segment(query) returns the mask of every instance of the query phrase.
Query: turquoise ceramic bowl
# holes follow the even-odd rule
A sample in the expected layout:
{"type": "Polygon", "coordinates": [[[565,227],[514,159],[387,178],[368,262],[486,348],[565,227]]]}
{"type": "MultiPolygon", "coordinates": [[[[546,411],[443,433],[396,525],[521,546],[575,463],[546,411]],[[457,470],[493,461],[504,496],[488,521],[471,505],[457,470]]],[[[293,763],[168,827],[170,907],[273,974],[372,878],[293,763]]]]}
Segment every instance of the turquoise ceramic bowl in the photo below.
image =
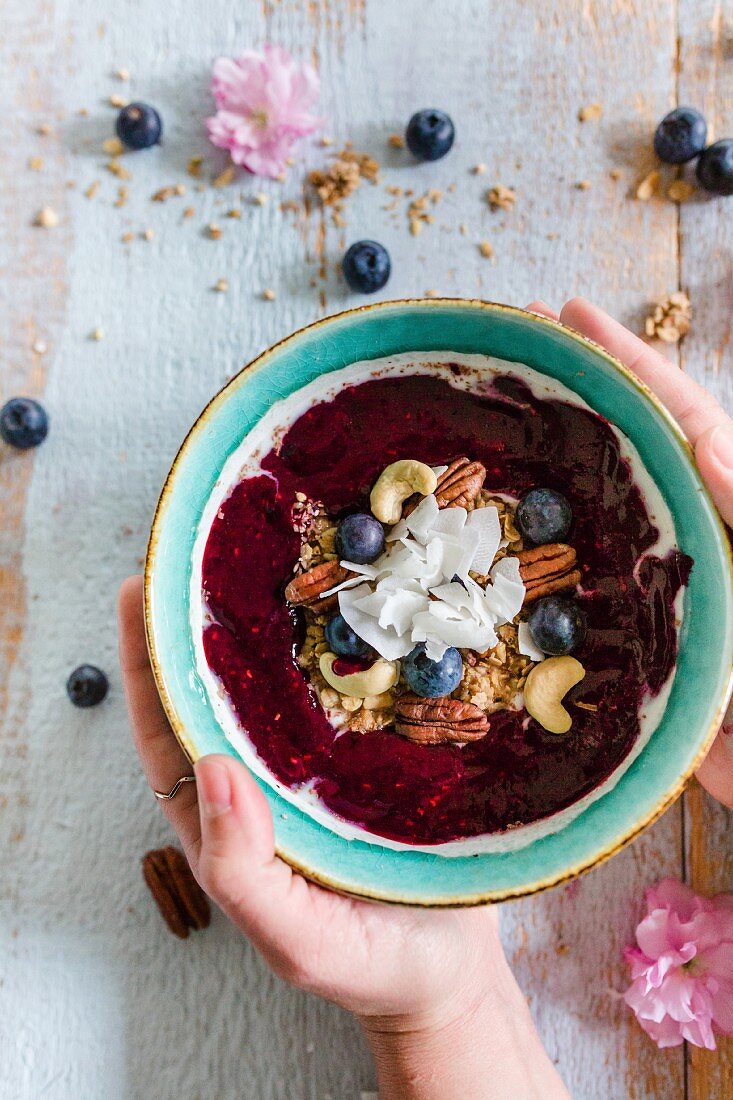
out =
{"type": "Polygon", "coordinates": [[[167,479],[156,512],[146,563],[146,613],[149,645],[160,694],[174,731],[191,760],[212,752],[234,753],[217,722],[196,672],[189,617],[191,554],[201,514],[226,459],[274,402],[324,374],[358,361],[409,351],[454,350],[521,362],[565,384],[622,430],[636,446],[673,514],[680,545],[695,561],[685,605],[677,673],[664,719],[642,752],[615,787],[559,832],[512,853],[449,858],[418,852],[395,851],[339,837],[297,810],[259,779],[273,811],[278,854],[309,877],[341,891],[374,899],[423,905],[470,904],[528,894],[561,882],[610,857],[671,805],[709,748],[728,700],[733,658],[733,593],[730,552],[726,534],[695,467],[689,447],[674,422],[646,388],[601,348],[555,322],[514,308],[477,301],[419,300],[376,304],[328,318],[298,332],[271,348],[238,374],[208,405],[186,438],[167,479]]]}

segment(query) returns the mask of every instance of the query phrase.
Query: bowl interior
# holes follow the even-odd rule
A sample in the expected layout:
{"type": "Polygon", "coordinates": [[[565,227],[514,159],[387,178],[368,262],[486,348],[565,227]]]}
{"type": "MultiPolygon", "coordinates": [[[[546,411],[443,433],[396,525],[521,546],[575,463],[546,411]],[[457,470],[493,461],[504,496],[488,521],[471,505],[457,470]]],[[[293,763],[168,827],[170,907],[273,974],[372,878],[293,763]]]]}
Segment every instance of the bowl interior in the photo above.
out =
{"type": "Polygon", "coordinates": [[[525,364],[562,382],[620,428],[633,442],[672,512],[679,544],[695,561],[687,592],[677,671],[664,719],[641,754],[614,788],[558,833],[545,837],[516,852],[447,859],[427,853],[394,851],[337,836],[282,799],[268,784],[262,782],[273,812],[278,851],[284,858],[316,880],[362,896],[427,905],[467,904],[529,893],[573,876],[611,854],[659,815],[674,799],[710,744],[727,701],[733,657],[733,594],[728,540],[677,428],[645,388],[599,348],[554,322],[508,307],[479,302],[430,300],[379,304],[323,320],[276,345],[234,378],[204,411],[180,450],[161,496],[151,537],[146,568],[146,605],[149,642],[159,689],[175,732],[192,760],[211,752],[234,753],[217,722],[196,671],[189,616],[191,556],[200,517],[225,461],[273,402],[324,374],[356,362],[408,351],[477,352],[525,364]]]}

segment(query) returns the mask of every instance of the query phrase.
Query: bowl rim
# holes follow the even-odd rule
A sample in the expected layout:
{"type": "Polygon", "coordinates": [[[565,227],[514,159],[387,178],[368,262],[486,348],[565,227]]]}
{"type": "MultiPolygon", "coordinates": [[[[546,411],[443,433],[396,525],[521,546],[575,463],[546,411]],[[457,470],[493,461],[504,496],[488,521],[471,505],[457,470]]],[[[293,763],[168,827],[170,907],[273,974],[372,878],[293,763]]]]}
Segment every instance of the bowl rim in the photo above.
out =
{"type": "MultiPolygon", "coordinates": [[[[169,694],[156,646],[152,606],[153,573],[160,526],[168,502],[173,492],[177,469],[193,440],[244,375],[263,368],[272,357],[307,334],[347,318],[397,307],[432,309],[447,306],[470,310],[506,313],[559,332],[604,359],[612,369],[623,376],[661,416],[699,477],[693,448],[679,425],[657,395],[628,367],[601,345],[559,321],[531,310],[478,298],[439,297],[390,299],[365,304],[330,314],[300,327],[269,346],[241,367],[208,401],[187,432],[168,471],[156,505],[147,546],[144,569],[144,616],[147,646],[156,686],[170,727],[184,753],[193,765],[200,756],[169,694]]],[[[401,898],[393,893],[349,888],[341,881],[309,866],[275,844],[275,855],[310,880],[335,892],[362,899],[390,904],[407,904],[420,908],[462,908],[531,896],[567,882],[604,863],[628,845],[642,832],[659,819],[681,794],[709,752],[733,693],[733,658],[719,703],[696,756],[677,782],[642,819],[636,821],[616,840],[589,857],[559,873],[515,889],[485,890],[471,896],[439,901],[401,898]]],[[[700,477],[701,491],[718,528],[725,554],[729,584],[733,587],[733,548],[728,532],[708,489],[700,477]]]]}

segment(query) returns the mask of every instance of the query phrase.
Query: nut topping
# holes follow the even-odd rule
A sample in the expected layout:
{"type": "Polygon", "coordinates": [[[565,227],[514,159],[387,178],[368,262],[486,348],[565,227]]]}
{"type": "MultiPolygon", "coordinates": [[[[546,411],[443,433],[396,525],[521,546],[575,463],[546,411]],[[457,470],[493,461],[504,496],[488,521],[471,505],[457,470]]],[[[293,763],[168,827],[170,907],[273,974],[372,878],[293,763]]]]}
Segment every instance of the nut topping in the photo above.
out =
{"type": "Polygon", "coordinates": [[[396,721],[395,726],[397,733],[410,740],[422,744],[459,743],[479,740],[488,733],[489,723],[486,714],[477,705],[448,697],[428,699],[409,693],[398,698],[396,705],[396,721]]]}
{"type": "Polygon", "coordinates": [[[338,593],[321,599],[321,594],[353,576],[352,572],[342,567],[336,559],[320,563],[308,572],[298,575],[290,581],[285,590],[285,598],[292,606],[306,606],[318,611],[328,611],[338,604],[338,593]]]}
{"type": "Polygon", "coordinates": [[[425,496],[436,491],[437,479],[432,469],[424,463],[413,459],[404,459],[395,462],[386,467],[377,480],[370,494],[370,505],[375,518],[386,524],[395,524],[401,519],[403,502],[415,493],[425,496]]]}
{"type": "Polygon", "coordinates": [[[526,709],[533,718],[550,733],[563,734],[570,730],[572,723],[571,716],[561,703],[567,692],[585,677],[585,671],[581,663],[571,656],[549,657],[531,669],[525,685],[524,698],[526,709]]]}
{"type": "Polygon", "coordinates": [[[181,939],[188,938],[190,929],[200,930],[209,926],[211,913],[208,900],[196,881],[183,854],[176,848],[167,847],[150,851],[143,857],[142,866],[144,879],[170,931],[181,939]]]}
{"type": "Polygon", "coordinates": [[[465,456],[457,459],[450,464],[445,472],[439,476],[435,493],[436,498],[439,508],[454,507],[468,508],[474,503],[482,488],[486,474],[486,468],[478,461],[471,461],[465,456]]]}
{"type": "Polygon", "coordinates": [[[576,587],[581,579],[580,571],[576,568],[577,556],[575,549],[565,543],[553,543],[522,551],[516,555],[520,564],[520,575],[526,589],[524,604],[528,603],[556,592],[568,591],[576,587]]]}

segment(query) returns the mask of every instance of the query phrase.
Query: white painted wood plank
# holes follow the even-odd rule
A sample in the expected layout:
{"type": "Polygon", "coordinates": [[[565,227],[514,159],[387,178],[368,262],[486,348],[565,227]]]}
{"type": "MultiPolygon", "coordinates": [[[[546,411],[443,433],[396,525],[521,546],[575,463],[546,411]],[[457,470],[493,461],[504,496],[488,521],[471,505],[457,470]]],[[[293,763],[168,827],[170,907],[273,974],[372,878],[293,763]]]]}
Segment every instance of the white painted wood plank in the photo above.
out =
{"type": "MultiPolygon", "coordinates": [[[[68,289],[63,330],[53,343],[46,400],[54,418],[54,432],[37,456],[27,508],[24,565],[29,607],[20,655],[13,669],[6,731],[20,730],[25,757],[12,756],[6,739],[0,788],[12,801],[1,827],[22,836],[3,853],[3,984],[0,988],[0,1043],[12,1055],[0,1097],[234,1097],[350,1100],[374,1085],[372,1069],[354,1026],[343,1014],[287,989],[270,975],[222,919],[184,946],[170,939],[152,910],[137,867],[142,851],[171,838],[141,778],[129,741],[118,677],[102,712],[72,714],[62,692],[67,671],[85,658],[115,669],[114,594],[120,578],[137,567],[159,486],[186,427],[225,377],[263,347],[316,316],[354,303],[333,271],[347,242],[369,234],[383,240],[392,253],[394,274],[382,297],[419,295],[429,288],[523,304],[539,294],[555,305],[580,291],[635,323],[648,299],[677,285],[676,213],[667,203],[634,203],[627,191],[651,164],[648,135],[673,96],[674,11],[666,0],[643,4],[458,0],[447,10],[435,0],[246,3],[90,5],[60,0],[31,19],[26,0],[5,0],[2,47],[15,59],[12,100],[23,104],[22,157],[42,152],[30,124],[63,111],[53,198],[62,214],[68,289]],[[212,59],[268,38],[319,60],[331,135],[383,160],[386,183],[445,192],[433,224],[417,239],[408,235],[404,201],[392,216],[384,189],[366,186],[350,200],[343,232],[312,214],[282,217],[277,199],[301,197],[296,176],[283,186],[245,179],[230,189],[152,204],[149,196],[162,185],[180,181],[190,155],[208,150],[200,122],[212,59]],[[115,114],[102,100],[121,86],[108,75],[121,65],[133,73],[132,94],[160,106],[167,129],[163,148],[128,160],[133,173],[127,206],[113,207],[118,182],[106,173],[98,150],[115,114]],[[416,167],[384,141],[415,108],[432,104],[449,109],[459,126],[456,148],[444,162],[416,167]],[[482,195],[496,181],[517,189],[514,212],[490,214],[482,195]],[[260,189],[272,196],[267,207],[244,205],[241,223],[222,218],[227,208],[260,189]],[[599,123],[577,123],[578,108],[597,99],[605,109],[599,123]],[[121,245],[122,232],[154,227],[155,240],[121,245]],[[216,217],[226,230],[220,242],[206,241],[201,229],[216,217]],[[495,245],[495,263],[481,258],[476,243],[486,237],[495,245]],[[231,282],[226,296],[209,290],[221,275],[231,282]],[[91,201],[80,192],[97,177],[102,185],[91,201]],[[64,196],[58,184],[65,174],[79,185],[64,196]],[[92,796],[101,775],[109,785],[104,800],[92,796]],[[98,324],[107,334],[100,344],[85,339],[98,324]],[[182,225],[181,209],[191,201],[197,216],[182,225]],[[274,304],[258,298],[265,285],[277,290],[274,304]],[[37,94],[29,75],[34,65],[44,76],[37,94]],[[488,164],[486,176],[469,173],[476,162],[488,164]]],[[[676,809],[623,854],[573,888],[512,905],[503,913],[506,940],[546,1041],[574,1095],[584,1100],[683,1095],[680,1052],[658,1054],[607,992],[624,982],[618,951],[630,932],[643,886],[663,872],[680,872],[680,817],[676,809]]],[[[20,249],[43,246],[26,226],[49,178],[42,173],[3,215],[0,245],[5,272],[20,249]]],[[[3,335],[18,304],[42,329],[49,288],[59,273],[40,269],[27,281],[47,288],[45,296],[2,302],[3,335]]],[[[312,145],[310,163],[322,163],[324,151],[312,145]]]]}

